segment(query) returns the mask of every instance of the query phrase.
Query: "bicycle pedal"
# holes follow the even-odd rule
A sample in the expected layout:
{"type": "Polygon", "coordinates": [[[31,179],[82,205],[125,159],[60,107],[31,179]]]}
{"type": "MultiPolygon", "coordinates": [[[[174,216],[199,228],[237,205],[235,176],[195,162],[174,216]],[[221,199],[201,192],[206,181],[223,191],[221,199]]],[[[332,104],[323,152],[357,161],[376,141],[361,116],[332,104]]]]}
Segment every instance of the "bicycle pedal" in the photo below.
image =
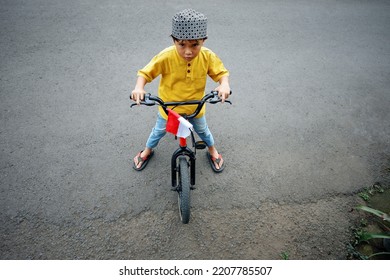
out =
{"type": "Polygon", "coordinates": [[[195,143],[195,149],[204,149],[208,146],[207,145],[204,141],[198,141],[196,142],[195,143]]]}
{"type": "Polygon", "coordinates": [[[195,190],[197,188],[195,186],[191,186],[190,188],[191,190],[195,190]]]}

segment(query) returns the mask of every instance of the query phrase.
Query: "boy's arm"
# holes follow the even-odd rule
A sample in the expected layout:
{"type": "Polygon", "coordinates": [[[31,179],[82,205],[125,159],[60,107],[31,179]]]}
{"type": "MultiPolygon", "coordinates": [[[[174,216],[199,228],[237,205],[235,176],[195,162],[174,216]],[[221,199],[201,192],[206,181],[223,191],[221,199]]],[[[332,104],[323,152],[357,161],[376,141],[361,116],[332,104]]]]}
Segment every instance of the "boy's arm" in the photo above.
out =
{"type": "Polygon", "coordinates": [[[142,99],[143,100],[146,92],[145,92],[144,88],[147,82],[145,78],[141,76],[138,76],[134,90],[132,91],[131,98],[139,105],[142,99]]]}
{"type": "Polygon", "coordinates": [[[223,103],[229,96],[230,94],[230,89],[229,80],[228,76],[224,76],[222,77],[221,77],[219,81],[218,81],[220,85],[214,90],[218,91],[218,95],[222,100],[223,103]]]}

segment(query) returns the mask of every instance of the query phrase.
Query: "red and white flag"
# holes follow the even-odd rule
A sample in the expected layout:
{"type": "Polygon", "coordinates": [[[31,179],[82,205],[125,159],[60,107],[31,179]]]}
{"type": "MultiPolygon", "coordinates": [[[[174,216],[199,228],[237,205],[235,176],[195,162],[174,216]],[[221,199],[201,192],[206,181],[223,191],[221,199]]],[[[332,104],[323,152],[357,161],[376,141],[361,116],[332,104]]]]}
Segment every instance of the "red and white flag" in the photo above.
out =
{"type": "Polygon", "coordinates": [[[168,118],[166,126],[166,131],[171,133],[177,136],[178,137],[186,138],[190,135],[193,128],[193,125],[187,120],[181,116],[177,113],[170,109],[166,109],[168,110],[168,118]]]}

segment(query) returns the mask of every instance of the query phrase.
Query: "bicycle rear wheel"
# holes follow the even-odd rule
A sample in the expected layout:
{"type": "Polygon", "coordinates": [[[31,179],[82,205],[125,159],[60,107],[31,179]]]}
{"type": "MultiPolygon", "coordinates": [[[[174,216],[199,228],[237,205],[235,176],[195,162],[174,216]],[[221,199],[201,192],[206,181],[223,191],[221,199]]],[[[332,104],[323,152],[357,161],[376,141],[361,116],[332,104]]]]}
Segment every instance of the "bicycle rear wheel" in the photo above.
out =
{"type": "Polygon", "coordinates": [[[178,198],[179,212],[182,223],[186,224],[189,222],[190,216],[190,188],[189,165],[186,158],[186,157],[183,156],[179,158],[179,179],[178,198]]]}

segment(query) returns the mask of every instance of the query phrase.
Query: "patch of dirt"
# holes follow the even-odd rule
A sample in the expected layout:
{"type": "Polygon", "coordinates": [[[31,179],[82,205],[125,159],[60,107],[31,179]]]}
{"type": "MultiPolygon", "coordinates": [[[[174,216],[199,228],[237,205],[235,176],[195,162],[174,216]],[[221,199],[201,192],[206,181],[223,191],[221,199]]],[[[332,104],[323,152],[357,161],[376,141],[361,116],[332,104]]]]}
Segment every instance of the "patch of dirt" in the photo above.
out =
{"type": "Polygon", "coordinates": [[[3,232],[0,257],[6,259],[212,259],[282,259],[282,254],[287,254],[290,259],[347,259],[346,247],[351,235],[350,229],[357,217],[357,212],[350,210],[357,205],[357,196],[352,196],[340,196],[298,205],[266,203],[257,208],[234,208],[229,210],[192,208],[192,216],[189,224],[184,225],[179,221],[176,204],[173,202],[169,210],[162,212],[147,210],[135,216],[123,216],[110,221],[99,218],[90,220],[76,219],[64,225],[58,225],[42,220],[38,216],[28,219],[16,216],[3,232]]]}

